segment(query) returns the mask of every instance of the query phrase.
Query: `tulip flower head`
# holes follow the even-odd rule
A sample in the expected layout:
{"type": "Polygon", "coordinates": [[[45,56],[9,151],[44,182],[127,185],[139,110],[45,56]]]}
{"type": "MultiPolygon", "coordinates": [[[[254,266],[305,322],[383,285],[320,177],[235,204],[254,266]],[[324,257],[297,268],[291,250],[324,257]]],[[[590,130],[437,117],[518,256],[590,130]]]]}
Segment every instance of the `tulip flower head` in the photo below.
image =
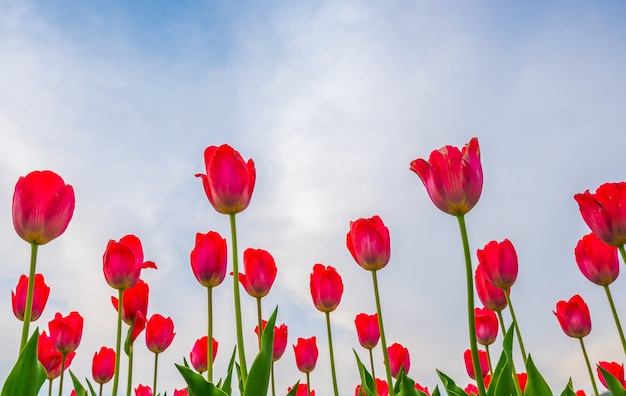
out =
{"type": "Polygon", "coordinates": [[[621,182],[617,183],[606,183],[599,186],[595,193],[590,193],[588,190],[581,194],[573,195],[577,202],[584,221],[598,238],[607,244],[618,247],[626,244],[626,182],[621,182]]]}
{"type": "MultiPolygon", "coordinates": [[[[288,328],[284,323],[279,326],[274,326],[274,333],[273,350],[272,361],[276,361],[280,359],[284,353],[287,344],[288,332],[288,328]]],[[[264,332],[268,321],[264,320],[262,322],[263,330],[264,332]]],[[[255,332],[259,337],[259,330],[257,325],[255,328],[255,332]]]]}
{"type": "Polygon", "coordinates": [[[310,289],[314,304],[319,311],[324,312],[331,312],[336,309],[341,300],[343,289],[343,285],[341,277],[333,266],[325,266],[321,264],[314,264],[313,271],[310,276],[310,289]]]}
{"type": "Polygon", "coordinates": [[[485,346],[492,345],[497,337],[499,325],[497,316],[494,311],[484,308],[476,307],[474,311],[477,342],[485,346]]]}
{"type": "Polygon", "coordinates": [[[185,388],[178,390],[174,390],[173,396],[188,396],[188,392],[186,388],[185,388]]]}
{"type": "MultiPolygon", "coordinates": [[[[467,349],[464,353],[464,359],[467,372],[470,378],[475,380],[476,378],[475,372],[472,359],[471,350],[467,349]]],[[[479,361],[480,361],[481,376],[484,377],[489,373],[489,366],[488,357],[486,351],[478,350],[479,361]]]]}
{"type": "Polygon", "coordinates": [[[40,245],[45,244],[61,235],[66,229],[72,217],[75,205],[75,199],[73,187],[65,184],[64,180],[57,174],[48,170],[34,171],[25,176],[19,178],[15,187],[12,204],[12,215],[14,227],[18,235],[24,240],[30,243],[40,245]]]}
{"type": "Polygon", "coordinates": [[[485,273],[483,266],[479,263],[476,268],[475,273],[475,282],[476,290],[480,300],[485,307],[493,311],[498,312],[502,311],[507,305],[506,296],[504,290],[497,287],[492,284],[485,273]]]}
{"type": "MultiPolygon", "coordinates": [[[[62,355],[56,348],[51,338],[43,331],[38,338],[37,353],[38,359],[46,371],[47,379],[51,380],[60,376],[62,367],[62,355]]],[[[75,351],[66,355],[65,368],[68,369],[75,355],[75,351]]]]}
{"type": "MultiPolygon", "coordinates": [[[[308,396],[309,394],[308,388],[307,384],[303,383],[299,383],[296,389],[296,396],[308,396]]],[[[316,391],[312,390],[310,392],[310,396],[315,396],[315,392],[316,391]]],[[[288,392],[289,392],[294,388],[289,387],[288,388],[288,392]]]]}
{"type": "MultiPolygon", "coordinates": [[[[208,345],[207,341],[209,337],[205,336],[197,340],[196,341],[190,354],[190,360],[194,368],[197,372],[201,374],[207,370],[208,345]]],[[[218,346],[218,342],[214,339],[212,339],[212,359],[214,362],[217,352],[218,346]]]]}
{"type": "Polygon", "coordinates": [[[100,351],[95,353],[92,362],[92,375],[95,382],[100,384],[104,384],[108,382],[113,378],[115,369],[115,356],[116,358],[115,350],[102,346],[100,351]]]}
{"type": "Polygon", "coordinates": [[[56,313],[55,317],[49,324],[50,337],[57,351],[66,355],[76,350],[80,343],[82,337],[83,327],[83,318],[78,312],[74,311],[64,317],[60,313],[56,313]]]}
{"type": "Polygon", "coordinates": [[[513,244],[506,238],[503,242],[492,241],[485,245],[483,249],[477,249],[478,260],[484,271],[487,277],[493,285],[501,289],[509,289],[515,282],[518,272],[518,258],[513,244]]]}
{"type": "MultiPolygon", "coordinates": [[[[34,289],[31,316],[30,321],[36,321],[41,315],[47,302],[50,292],[50,287],[48,287],[42,274],[35,274],[34,289]]],[[[21,275],[14,293],[12,290],[12,306],[14,315],[23,322],[25,310],[28,285],[29,278],[25,275],[21,275]]]]}
{"type": "Polygon", "coordinates": [[[140,384],[136,389],[135,387],[135,396],[153,396],[152,390],[149,386],[145,386],[140,384]]]}
{"type": "Polygon", "coordinates": [[[308,373],[312,372],[315,368],[318,357],[318,349],[316,343],[316,337],[314,336],[308,339],[300,338],[297,339],[297,344],[293,345],[295,356],[296,363],[298,370],[304,373],[308,373]]]}
{"type": "Polygon", "coordinates": [[[380,217],[376,215],[368,219],[359,219],[350,223],[350,230],[347,235],[346,240],[347,247],[355,261],[363,268],[370,271],[383,269],[388,263],[390,258],[390,238],[389,231],[380,217]]]}
{"type": "Polygon", "coordinates": [[[133,235],[126,235],[117,242],[111,239],[108,243],[103,258],[103,270],[105,278],[108,284],[115,289],[120,290],[125,290],[135,285],[139,281],[141,269],[148,268],[156,269],[154,262],[148,261],[144,262],[143,250],[140,239],[133,235]]]}
{"type": "Polygon", "coordinates": [[[619,274],[619,261],[617,247],[608,245],[600,240],[595,234],[591,233],[584,236],[578,243],[575,249],[575,255],[576,261],[580,270],[587,279],[596,284],[602,286],[607,286],[613,282],[619,274]]]}
{"type": "Polygon", "coordinates": [[[410,366],[410,357],[408,349],[398,343],[395,343],[387,348],[388,354],[391,374],[393,378],[397,378],[400,373],[401,369],[404,369],[405,374],[409,372],[410,366]]]}
{"type": "Polygon", "coordinates": [[[470,396],[478,396],[479,394],[478,388],[473,384],[468,384],[464,390],[467,395],[470,396]]]}
{"type": "Polygon", "coordinates": [[[372,315],[368,315],[362,312],[355,317],[355,323],[358,339],[360,344],[363,348],[370,349],[374,348],[377,344],[380,338],[380,330],[378,322],[378,316],[376,313],[372,315]]]}
{"type": "Polygon", "coordinates": [[[589,334],[591,330],[591,322],[589,310],[587,305],[580,295],[575,295],[568,301],[559,301],[554,312],[564,332],[569,336],[575,338],[582,338],[589,334]]]}
{"type": "Polygon", "coordinates": [[[442,211],[455,216],[462,215],[470,211],[478,201],[482,191],[483,177],[478,140],[473,138],[461,149],[451,146],[446,146],[431,153],[428,161],[421,159],[417,159],[411,162],[410,169],[418,175],[422,181],[432,202],[442,211]]]}
{"type": "Polygon", "coordinates": [[[270,253],[261,249],[253,249],[249,248],[244,251],[243,258],[243,263],[245,274],[240,272],[238,276],[239,281],[243,286],[248,294],[253,297],[262,298],[268,294],[275,280],[277,272],[277,268],[274,260],[270,253]]]}
{"type": "Polygon", "coordinates": [[[429,393],[428,387],[425,387],[417,383],[415,383],[415,389],[422,392],[428,396],[430,396],[430,391],[429,393]]]}
{"type": "Polygon", "coordinates": [[[245,162],[240,154],[229,145],[225,144],[220,146],[210,146],[205,149],[204,154],[206,173],[194,175],[201,178],[208,199],[217,212],[224,214],[236,214],[246,209],[249,204],[254,189],[256,178],[256,171],[252,158],[245,162]]]}
{"type": "Polygon", "coordinates": [[[623,384],[624,388],[626,388],[626,384],[624,370],[624,365],[614,362],[602,361],[598,363],[597,375],[604,387],[608,389],[607,383],[605,378],[603,374],[600,369],[600,367],[607,371],[615,377],[619,382],[623,384]]]}
{"type": "MultiPolygon", "coordinates": [[[[132,325],[138,314],[141,313],[145,320],[148,310],[149,286],[145,281],[139,279],[137,283],[130,288],[123,291],[122,298],[122,319],[128,326],[132,325]]],[[[119,304],[117,297],[111,297],[112,304],[117,311],[119,304]]]]}
{"type": "MultiPolygon", "coordinates": [[[[388,396],[389,392],[387,384],[387,382],[381,379],[377,378],[375,379],[376,387],[376,394],[379,396],[388,396]]],[[[361,389],[361,384],[360,384],[356,386],[355,391],[355,396],[366,396],[366,391],[361,389]]]]}
{"type": "Polygon", "coordinates": [[[199,283],[205,287],[215,287],[222,283],[226,275],[227,263],[227,248],[226,239],[222,237],[218,232],[210,231],[205,234],[197,233],[195,245],[190,255],[191,266],[194,274],[199,283]]]}
{"type": "Polygon", "coordinates": [[[170,317],[166,318],[159,314],[154,314],[147,322],[145,335],[147,348],[154,353],[161,353],[169,347],[173,340],[175,335],[174,330],[174,323],[170,317]]]}

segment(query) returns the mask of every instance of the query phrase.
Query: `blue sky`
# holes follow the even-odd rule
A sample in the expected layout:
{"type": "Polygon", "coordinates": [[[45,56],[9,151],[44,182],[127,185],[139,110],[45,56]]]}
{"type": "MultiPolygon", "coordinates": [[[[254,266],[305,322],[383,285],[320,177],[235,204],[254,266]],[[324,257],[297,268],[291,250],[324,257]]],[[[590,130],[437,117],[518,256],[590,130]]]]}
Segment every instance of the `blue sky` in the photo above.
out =
{"type": "MultiPolygon", "coordinates": [[[[591,389],[578,343],[563,334],[552,312],[557,302],[579,292],[590,306],[594,330],[585,340],[592,361],[625,361],[603,291],[580,275],[572,254],[577,241],[588,232],[572,196],[608,181],[624,181],[623,146],[626,102],[624,5],[619,2],[369,2],[110,2],[0,1],[0,208],[0,284],[6,298],[0,300],[1,332],[7,340],[0,345],[0,381],[13,363],[21,325],[12,315],[9,296],[28,263],[29,248],[12,230],[10,208],[13,189],[18,177],[36,169],[53,169],[77,190],[75,216],[63,236],[40,249],[38,268],[52,288],[50,302],[37,325],[44,328],[55,313],[77,310],[86,317],[84,338],[72,369],[81,377],[90,377],[91,357],[103,345],[113,346],[116,315],[109,298],[114,292],[102,278],[102,255],[108,241],[133,232],[143,240],[145,255],[160,267],[144,275],[151,288],[150,312],[173,317],[178,335],[170,348],[160,356],[160,391],[184,386],[172,363],[180,363],[205,329],[205,291],[194,279],[188,259],[197,232],[213,230],[229,236],[227,218],[214,212],[194,174],[204,170],[202,154],[205,146],[229,143],[257,164],[258,182],[249,208],[239,216],[239,246],[267,249],[279,265],[277,282],[264,303],[266,312],[279,304],[279,322],[289,325],[289,346],[301,337],[318,336],[321,355],[311,383],[320,394],[331,394],[324,316],[312,306],[307,280],[315,262],[335,266],[344,278],[345,294],[339,308],[332,315],[341,395],[352,395],[358,378],[351,348],[359,349],[353,322],[357,313],[375,311],[369,275],[354,263],[344,244],[350,220],[379,214],[390,229],[393,259],[379,275],[388,341],[407,345],[412,356],[411,377],[432,389],[439,383],[435,368],[450,374],[462,384],[469,382],[461,356],[467,347],[463,257],[455,219],[439,211],[430,201],[418,177],[408,170],[410,161],[446,144],[460,146],[476,135],[481,145],[485,182],[481,199],[467,219],[473,253],[490,241],[509,238],[517,248],[521,271],[511,294],[526,347],[556,393],[561,391],[571,375],[576,388],[591,389]]],[[[216,290],[219,350],[216,373],[223,373],[234,342],[230,283],[216,290]]],[[[290,346],[277,365],[277,389],[283,390],[300,378],[290,346]]],[[[135,383],[151,384],[152,356],[144,349],[136,347],[135,383]]],[[[250,356],[254,343],[254,300],[243,297],[250,356]]],[[[612,288],[619,313],[623,314],[626,286],[620,277],[612,288]]]]}

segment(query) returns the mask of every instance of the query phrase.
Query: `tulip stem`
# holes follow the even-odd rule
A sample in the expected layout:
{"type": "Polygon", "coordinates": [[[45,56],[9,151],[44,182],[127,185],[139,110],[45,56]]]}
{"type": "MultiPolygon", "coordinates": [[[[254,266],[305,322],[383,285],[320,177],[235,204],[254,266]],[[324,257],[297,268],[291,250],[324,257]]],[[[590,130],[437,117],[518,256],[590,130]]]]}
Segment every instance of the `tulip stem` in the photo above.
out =
{"type": "Polygon", "coordinates": [[[62,356],[61,371],[60,378],[59,391],[58,395],[61,396],[62,396],[62,390],[64,375],[66,360],[66,358],[67,354],[63,353],[62,356]]]}
{"type": "Polygon", "coordinates": [[[262,314],[261,297],[256,297],[257,312],[258,330],[258,341],[259,351],[261,348],[261,337],[263,332],[262,319],[262,314]]]}
{"type": "Polygon", "coordinates": [[[241,380],[244,390],[246,385],[247,375],[247,371],[244,346],[241,309],[239,285],[238,253],[237,250],[237,240],[235,214],[233,213],[229,215],[231,230],[231,237],[233,257],[233,272],[234,292],[234,296],[236,327],[237,341],[239,360],[241,380]]]}
{"type": "Polygon", "coordinates": [[[493,371],[492,366],[491,357],[489,349],[489,345],[485,345],[485,348],[488,360],[489,372],[492,377],[493,377],[493,371]]]}
{"type": "Polygon", "coordinates": [[[274,361],[272,361],[271,368],[271,378],[272,392],[272,396],[274,396],[276,395],[275,391],[275,387],[274,370],[274,361]]]}
{"type": "Polygon", "coordinates": [[[100,383],[99,386],[99,396],[102,396],[103,387],[103,383],[100,383]]]}
{"type": "Polygon", "coordinates": [[[116,345],[115,368],[113,386],[112,392],[112,396],[117,396],[117,393],[119,382],[120,354],[121,350],[121,343],[122,321],[122,313],[123,307],[122,303],[123,299],[123,290],[118,290],[118,309],[117,328],[116,345]]]}
{"type": "Polygon", "coordinates": [[[212,287],[207,287],[208,318],[208,324],[207,347],[207,378],[208,382],[212,383],[213,359],[213,335],[212,337],[213,329],[213,324],[212,294],[212,287]]]}
{"type": "Polygon", "coordinates": [[[154,376],[153,385],[152,389],[153,395],[157,395],[157,379],[158,361],[158,357],[159,353],[155,353],[154,368],[154,376]]]}
{"type": "Polygon", "coordinates": [[[622,345],[623,348],[626,355],[626,341],[616,309],[614,303],[610,290],[608,285],[605,285],[604,287],[610,306],[613,315],[617,328],[622,345]]]}
{"type": "Polygon", "coordinates": [[[619,247],[618,245],[618,250],[620,251],[622,258],[625,264],[626,262],[626,251],[624,245],[620,245],[619,247]]]}
{"type": "Polygon", "coordinates": [[[328,340],[330,357],[331,369],[332,378],[334,393],[335,396],[339,396],[338,390],[334,360],[334,356],[333,349],[331,329],[330,320],[330,312],[325,312],[327,328],[328,340]]]}
{"type": "Polygon", "coordinates": [[[590,363],[585,346],[584,345],[583,339],[581,336],[579,339],[585,360],[592,384],[595,396],[599,396],[598,390],[590,363]]]}
{"type": "MultiPolygon", "coordinates": [[[[380,332],[381,340],[381,345],[383,352],[383,356],[385,365],[388,387],[390,396],[394,396],[394,392],[393,379],[391,373],[386,340],[383,323],[383,319],[381,307],[379,294],[379,290],[376,270],[371,270],[374,290],[375,300],[377,312],[378,324],[380,332]]],[[[372,372],[373,370],[373,363],[372,365],[372,372]]],[[[374,379],[375,382],[375,376],[374,379]]]]}
{"type": "MultiPolygon", "coordinates": [[[[480,363],[477,345],[474,312],[474,295],[473,274],[473,270],[470,250],[465,221],[464,214],[458,214],[457,218],[460,230],[463,246],[466,270],[467,292],[468,326],[469,328],[471,354],[475,373],[480,373],[480,363]]],[[[480,375],[476,375],[477,388],[480,396],[486,396],[486,394],[483,377],[480,375]]]]}
{"type": "Polygon", "coordinates": [[[49,379],[49,385],[48,396],[52,396],[52,387],[53,379],[49,379]]]}
{"type": "Polygon", "coordinates": [[[375,381],[376,375],[375,377],[374,367],[373,352],[373,348],[369,348],[371,349],[368,349],[369,353],[370,361],[372,376],[374,379],[375,381]]]}
{"type": "Polygon", "coordinates": [[[307,389],[307,396],[311,396],[311,394],[310,389],[311,391],[310,382],[310,373],[308,372],[306,373],[307,389]]]}
{"type": "Polygon", "coordinates": [[[507,302],[511,315],[516,334],[517,334],[518,342],[519,343],[522,356],[525,367],[526,367],[527,355],[524,346],[516,317],[514,311],[510,298],[509,290],[504,289],[504,291],[507,302]]]}
{"type": "Polygon", "coordinates": [[[36,266],[38,244],[33,242],[31,245],[31,254],[29,274],[26,303],[24,314],[22,334],[20,346],[20,355],[27,342],[29,333],[29,327],[32,315],[32,307],[33,301],[34,289],[36,266]]]}
{"type": "Polygon", "coordinates": [[[133,347],[132,342],[129,347],[128,360],[128,375],[127,388],[127,392],[126,396],[131,396],[132,386],[133,364],[133,347]]]}

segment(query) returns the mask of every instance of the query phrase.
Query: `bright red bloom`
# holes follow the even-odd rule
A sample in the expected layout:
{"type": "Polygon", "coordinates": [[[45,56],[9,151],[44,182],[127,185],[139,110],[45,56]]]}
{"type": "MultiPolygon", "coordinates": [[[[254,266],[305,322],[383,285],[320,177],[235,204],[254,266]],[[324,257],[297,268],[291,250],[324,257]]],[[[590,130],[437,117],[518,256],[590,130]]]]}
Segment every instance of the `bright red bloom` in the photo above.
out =
{"type": "Polygon", "coordinates": [[[184,388],[180,390],[174,390],[173,396],[188,396],[188,393],[187,388],[184,388]]]}
{"type": "Polygon", "coordinates": [[[50,337],[57,350],[62,354],[67,354],[76,350],[80,343],[82,337],[83,325],[83,318],[78,312],[74,311],[65,317],[63,317],[60,313],[56,313],[55,317],[49,324],[50,337]]]}
{"type": "Polygon", "coordinates": [[[370,349],[374,348],[377,344],[380,338],[380,330],[378,322],[378,317],[376,313],[372,315],[368,315],[362,312],[355,317],[355,325],[359,342],[363,348],[370,349]]]}
{"type": "Polygon", "coordinates": [[[467,394],[469,396],[478,396],[479,394],[479,392],[477,386],[473,384],[468,384],[464,390],[467,394]]]}
{"type": "Polygon", "coordinates": [[[66,229],[72,217],[75,205],[75,199],[73,187],[65,184],[64,180],[57,174],[48,170],[34,171],[25,176],[19,178],[15,187],[12,204],[12,215],[14,227],[18,235],[27,242],[39,245],[45,244],[61,235],[66,229]]]}
{"type": "Polygon", "coordinates": [[[371,218],[366,219],[362,218],[350,223],[350,230],[347,235],[346,240],[347,247],[355,261],[363,268],[367,270],[379,270],[383,268],[388,264],[391,252],[389,231],[379,216],[376,215],[371,218]]]}
{"type": "MultiPolygon", "coordinates": [[[[308,396],[308,388],[307,384],[301,383],[299,383],[296,392],[296,396],[308,396]]],[[[312,390],[310,392],[310,396],[315,396],[315,392],[316,391],[312,390]]],[[[294,388],[288,387],[288,392],[292,390],[294,388]]]]}
{"type": "Polygon", "coordinates": [[[105,278],[108,284],[115,289],[122,290],[128,289],[136,284],[140,277],[140,271],[144,268],[152,268],[156,269],[154,262],[148,261],[144,262],[143,250],[140,239],[133,235],[126,235],[117,242],[111,239],[108,243],[103,258],[103,270],[105,278]]]}
{"type": "Polygon", "coordinates": [[[482,265],[478,264],[475,273],[475,287],[480,300],[485,307],[493,311],[498,312],[502,311],[507,306],[507,302],[504,290],[493,285],[489,280],[486,275],[482,265]]]}
{"type": "MultiPolygon", "coordinates": [[[[142,313],[144,318],[146,318],[148,309],[149,287],[147,283],[140,279],[139,281],[132,287],[123,291],[122,298],[122,319],[127,325],[131,325],[140,311],[142,313]]],[[[112,303],[116,310],[118,309],[119,302],[116,297],[111,297],[112,303]]]]}
{"type": "Polygon", "coordinates": [[[136,389],[135,387],[135,396],[153,396],[152,390],[149,386],[145,386],[140,384],[136,389]]]}
{"type": "MultiPolygon", "coordinates": [[[[42,274],[35,274],[34,289],[32,304],[31,317],[30,321],[36,321],[41,315],[49,298],[50,289],[47,285],[42,274]]],[[[24,318],[29,278],[25,275],[21,275],[14,293],[12,290],[12,306],[14,315],[23,322],[24,318]]]]}
{"type": "Polygon", "coordinates": [[[577,390],[575,394],[577,396],[586,396],[586,394],[584,390],[577,390]]]}
{"type": "Polygon", "coordinates": [[[229,145],[225,144],[220,146],[210,146],[205,149],[204,155],[206,174],[196,174],[195,177],[201,177],[206,194],[210,202],[217,212],[224,214],[233,214],[241,212],[246,209],[250,202],[256,179],[256,171],[252,158],[245,162],[240,154],[229,145]]]}
{"type": "Polygon", "coordinates": [[[243,264],[245,273],[239,273],[239,281],[243,286],[248,294],[253,297],[262,298],[268,294],[275,280],[277,272],[277,268],[274,260],[270,253],[261,249],[253,249],[249,248],[244,251],[243,258],[243,264]]]}
{"type": "Polygon", "coordinates": [[[388,355],[391,374],[393,378],[397,378],[402,368],[404,369],[405,373],[408,373],[410,366],[410,357],[408,349],[399,344],[400,343],[395,343],[387,348],[388,355]]]}
{"type": "Polygon", "coordinates": [[[619,274],[619,262],[617,248],[614,246],[608,245],[600,240],[595,234],[591,233],[584,236],[578,243],[575,249],[575,253],[576,261],[580,270],[586,278],[597,285],[606,286],[610,284],[616,279],[619,274]]]}
{"type": "Polygon", "coordinates": [[[336,309],[341,300],[343,289],[343,285],[341,277],[333,266],[325,266],[321,264],[314,264],[313,271],[310,276],[310,289],[314,304],[319,311],[326,312],[331,312],[336,309]]]}
{"type": "Polygon", "coordinates": [[[568,336],[576,338],[581,338],[589,334],[591,330],[591,322],[589,310],[587,305],[580,295],[575,295],[568,301],[559,301],[554,312],[563,330],[568,336]]]}
{"type": "Polygon", "coordinates": [[[481,249],[477,250],[478,261],[482,266],[487,277],[493,285],[501,289],[509,289],[515,282],[518,272],[518,258],[513,244],[507,239],[501,242],[491,241],[481,249]]]}
{"type": "Polygon", "coordinates": [[[476,307],[474,310],[476,333],[477,342],[485,346],[493,344],[497,337],[499,325],[497,316],[495,312],[487,308],[476,307]]]}
{"type": "Polygon", "coordinates": [[[159,314],[154,314],[147,322],[145,335],[147,348],[154,353],[161,353],[169,347],[173,340],[175,335],[174,330],[174,323],[170,317],[166,318],[159,314]]]}
{"type": "Polygon", "coordinates": [[[108,382],[113,378],[115,369],[115,362],[116,354],[114,349],[109,348],[102,346],[100,351],[95,353],[92,362],[92,375],[95,382],[100,384],[104,384],[108,382]]]}
{"type": "Polygon", "coordinates": [[[295,356],[296,363],[298,370],[304,373],[309,373],[313,371],[316,365],[318,357],[318,349],[316,343],[316,337],[314,336],[308,339],[300,338],[297,339],[297,344],[293,345],[295,356]]]}
{"type": "Polygon", "coordinates": [[[417,383],[415,383],[415,389],[424,393],[428,396],[430,396],[430,391],[429,393],[428,387],[424,387],[421,385],[417,383]]]}
{"type": "MultiPolygon", "coordinates": [[[[274,326],[273,356],[272,361],[276,361],[280,359],[284,353],[287,344],[288,332],[288,328],[284,323],[279,326],[274,326]]],[[[264,332],[268,321],[264,320],[262,322],[263,330],[264,332]]],[[[255,328],[255,332],[259,337],[258,325],[255,328]]]]}
{"type": "Polygon", "coordinates": [[[528,377],[527,373],[523,372],[525,373],[519,373],[515,374],[517,375],[518,382],[520,386],[520,388],[524,393],[526,386],[528,377]]]}
{"type": "MultiPolygon", "coordinates": [[[[38,351],[37,353],[39,362],[40,362],[46,371],[47,375],[47,379],[54,379],[60,376],[62,367],[62,354],[56,350],[55,346],[51,338],[43,331],[38,338],[38,351]]],[[[72,352],[66,355],[65,369],[68,369],[76,353],[72,352]]]]}
{"type": "Polygon", "coordinates": [[[227,248],[226,239],[213,230],[205,234],[197,233],[195,245],[190,255],[191,266],[194,274],[199,283],[205,287],[215,287],[222,283],[226,275],[227,263],[227,248]]]}
{"type": "Polygon", "coordinates": [[[480,198],[483,182],[483,177],[478,140],[473,137],[460,151],[457,147],[446,146],[431,153],[428,161],[421,159],[417,159],[411,162],[410,169],[418,175],[422,181],[432,202],[442,211],[455,216],[465,214],[473,208],[480,198]]]}
{"type": "MultiPolygon", "coordinates": [[[[196,341],[190,354],[190,358],[192,365],[197,372],[201,374],[207,370],[208,345],[207,341],[209,337],[205,336],[196,341]]],[[[218,347],[218,343],[213,337],[212,342],[212,361],[214,361],[217,353],[218,347]]]]}
{"type": "Polygon", "coordinates": [[[593,195],[588,190],[581,194],[573,195],[579,206],[579,208],[584,221],[598,238],[609,245],[620,246],[626,244],[626,182],[608,183],[602,184],[593,195]]]}
{"type": "Polygon", "coordinates": [[[626,389],[626,384],[624,372],[624,365],[613,362],[602,361],[598,363],[597,373],[598,377],[605,388],[609,389],[608,388],[606,381],[599,367],[601,367],[607,371],[615,377],[618,381],[622,383],[626,389]]]}
{"type": "MultiPolygon", "coordinates": [[[[376,387],[376,391],[378,396],[388,396],[389,392],[388,389],[387,382],[381,379],[377,378],[375,379],[376,387]]],[[[361,390],[361,386],[360,384],[356,386],[355,391],[355,396],[364,396],[366,395],[365,390],[361,390]]]]}
{"type": "MultiPolygon", "coordinates": [[[[476,379],[475,371],[473,365],[471,350],[467,349],[464,353],[464,358],[466,369],[468,374],[472,379],[476,379]]],[[[478,350],[478,354],[480,363],[481,374],[484,378],[489,372],[489,366],[488,357],[486,351],[478,350]]]]}

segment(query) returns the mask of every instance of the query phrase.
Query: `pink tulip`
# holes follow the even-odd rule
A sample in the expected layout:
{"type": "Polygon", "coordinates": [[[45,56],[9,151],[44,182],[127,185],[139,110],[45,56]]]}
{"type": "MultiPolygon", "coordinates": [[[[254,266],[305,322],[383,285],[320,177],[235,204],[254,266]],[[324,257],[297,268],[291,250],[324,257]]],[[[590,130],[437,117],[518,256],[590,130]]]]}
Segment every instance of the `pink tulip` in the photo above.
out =
{"type": "Polygon", "coordinates": [[[245,274],[240,272],[238,276],[239,281],[243,286],[248,294],[253,297],[262,298],[268,294],[275,280],[277,272],[277,268],[274,260],[270,253],[261,249],[253,249],[249,248],[244,251],[243,258],[243,263],[245,274]]]}
{"type": "Polygon", "coordinates": [[[297,344],[293,345],[295,356],[296,363],[298,370],[304,373],[308,373],[312,372],[315,368],[318,357],[318,349],[316,343],[316,337],[314,336],[308,339],[300,338],[297,339],[297,344]]]}
{"type": "Polygon", "coordinates": [[[581,194],[576,194],[574,197],[579,205],[580,212],[585,222],[596,236],[605,243],[614,246],[623,246],[626,242],[626,182],[620,182],[618,183],[607,183],[603,184],[592,194],[588,190],[581,194]]]}
{"type": "Polygon", "coordinates": [[[507,239],[500,242],[492,241],[485,245],[483,249],[478,249],[477,253],[479,262],[483,269],[487,277],[493,285],[501,289],[509,289],[515,282],[518,272],[518,258],[513,244],[507,239]]]}
{"type": "Polygon", "coordinates": [[[591,323],[589,310],[587,305],[580,295],[575,295],[568,301],[559,301],[556,306],[556,310],[554,313],[558,320],[564,332],[569,336],[575,338],[582,338],[589,334],[591,330],[591,323]]]}
{"type": "Polygon", "coordinates": [[[154,353],[161,353],[169,347],[173,340],[175,335],[174,330],[174,323],[170,317],[166,318],[159,314],[154,314],[147,322],[145,335],[147,348],[154,353]]]}
{"type": "Polygon", "coordinates": [[[326,267],[321,264],[314,264],[313,271],[310,276],[310,289],[314,304],[319,311],[324,312],[331,312],[336,309],[341,300],[343,289],[343,285],[341,277],[337,272],[335,268],[331,266],[326,267]]]}
{"type": "MultiPolygon", "coordinates": [[[[42,274],[35,274],[34,291],[32,305],[30,322],[35,321],[41,316],[47,302],[50,292],[50,287],[48,287],[42,274]]],[[[25,310],[28,285],[29,278],[25,275],[21,275],[15,291],[16,292],[12,292],[12,306],[14,315],[23,322],[25,310]]]]}
{"type": "Polygon", "coordinates": [[[493,344],[497,337],[499,325],[497,315],[491,310],[487,308],[482,308],[476,307],[474,310],[476,333],[477,342],[485,346],[493,344]]]}
{"type": "Polygon", "coordinates": [[[108,382],[113,378],[115,369],[115,356],[116,358],[115,350],[102,346],[100,351],[95,353],[92,362],[92,375],[95,382],[100,384],[104,384],[108,382]]]}
{"type": "Polygon", "coordinates": [[[80,343],[82,337],[83,327],[83,317],[77,312],[73,311],[64,318],[60,313],[56,313],[55,318],[49,322],[50,337],[56,349],[62,354],[68,354],[76,350],[80,343]]]}
{"type": "Polygon", "coordinates": [[[390,369],[392,377],[397,378],[400,373],[401,369],[404,369],[405,374],[409,372],[410,366],[410,357],[408,349],[398,343],[395,343],[387,348],[388,353],[390,369]]]}
{"type": "Polygon", "coordinates": [[[595,234],[591,233],[584,236],[578,243],[575,249],[575,255],[576,261],[580,270],[587,279],[598,285],[607,286],[613,282],[619,274],[619,262],[617,248],[614,246],[608,245],[600,240],[595,234]]]}
{"type": "Polygon", "coordinates": [[[377,314],[369,315],[362,313],[355,316],[355,324],[358,338],[360,344],[363,348],[370,349],[374,348],[377,344],[380,338],[380,331],[377,314]]]}
{"type": "Polygon", "coordinates": [[[197,233],[195,245],[190,255],[191,266],[194,274],[199,283],[205,287],[215,287],[222,283],[226,275],[227,263],[227,247],[226,240],[218,232],[210,231],[205,234],[197,233]]]}
{"type": "Polygon", "coordinates": [[[373,216],[372,218],[366,219],[359,219],[350,223],[350,230],[347,235],[346,241],[347,247],[356,262],[363,268],[367,270],[379,270],[383,268],[388,264],[390,257],[390,240],[389,231],[379,216],[373,216]]]}
{"type": "Polygon", "coordinates": [[[103,258],[103,270],[106,281],[113,289],[124,290],[136,285],[140,277],[140,271],[144,268],[152,268],[156,269],[156,265],[150,261],[144,262],[143,250],[140,239],[133,235],[126,235],[117,242],[111,239],[108,243],[103,258]]]}

